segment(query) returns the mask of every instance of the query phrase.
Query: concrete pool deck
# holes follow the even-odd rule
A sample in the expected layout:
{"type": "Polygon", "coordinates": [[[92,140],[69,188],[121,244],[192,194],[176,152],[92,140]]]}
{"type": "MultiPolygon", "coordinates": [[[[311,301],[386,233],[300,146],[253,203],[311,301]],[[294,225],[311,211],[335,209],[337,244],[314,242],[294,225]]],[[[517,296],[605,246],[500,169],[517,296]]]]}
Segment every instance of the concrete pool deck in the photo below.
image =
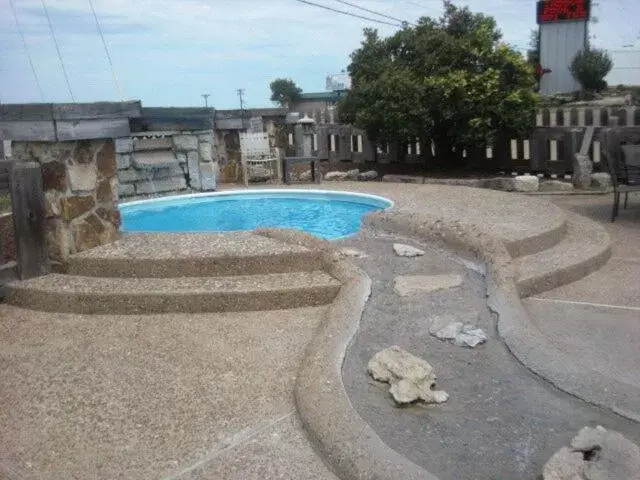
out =
{"type": "MultiPolygon", "coordinates": [[[[6,374],[0,380],[0,427],[9,438],[0,440],[0,473],[9,478],[61,478],[81,478],[88,472],[102,478],[101,472],[132,478],[336,478],[323,461],[342,478],[435,478],[387,446],[352,408],[342,382],[342,358],[355,331],[368,293],[367,281],[344,260],[326,253],[325,269],[344,285],[330,307],[264,312],[125,316],[50,314],[1,305],[0,365],[6,374]],[[116,379],[117,388],[108,388],[108,379],[116,379]],[[258,416],[264,404],[268,415],[258,416]],[[133,375],[118,375],[133,368],[133,375]]],[[[533,291],[566,284],[596,270],[606,262],[612,243],[599,224],[574,218],[562,208],[536,198],[470,188],[362,183],[325,184],[319,188],[369,192],[395,201],[393,212],[373,216],[369,225],[444,244],[464,256],[479,257],[488,265],[489,304],[501,315],[500,335],[524,364],[552,380],[560,367],[582,376],[590,373],[566,354],[549,357],[542,327],[534,324],[520,302],[517,282],[523,271],[533,291]],[[578,246],[585,231],[597,239],[554,271],[529,270],[525,261],[547,250],[552,254],[578,246]],[[581,222],[581,235],[571,237],[573,221],[581,222]],[[516,273],[512,256],[521,260],[516,273]]],[[[624,402],[613,408],[633,410],[634,403],[624,402]]]]}

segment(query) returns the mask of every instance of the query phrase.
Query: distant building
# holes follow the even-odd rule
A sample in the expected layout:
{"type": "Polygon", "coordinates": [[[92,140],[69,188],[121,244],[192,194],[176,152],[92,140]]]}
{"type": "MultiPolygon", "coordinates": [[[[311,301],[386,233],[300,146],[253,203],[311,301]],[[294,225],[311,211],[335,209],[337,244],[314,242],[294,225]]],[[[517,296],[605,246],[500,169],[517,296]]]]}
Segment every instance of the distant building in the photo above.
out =
{"type": "Polygon", "coordinates": [[[314,119],[319,123],[327,123],[332,121],[334,115],[335,107],[341,96],[341,91],[327,91],[321,92],[303,93],[300,100],[292,105],[291,111],[300,113],[314,119]]]}

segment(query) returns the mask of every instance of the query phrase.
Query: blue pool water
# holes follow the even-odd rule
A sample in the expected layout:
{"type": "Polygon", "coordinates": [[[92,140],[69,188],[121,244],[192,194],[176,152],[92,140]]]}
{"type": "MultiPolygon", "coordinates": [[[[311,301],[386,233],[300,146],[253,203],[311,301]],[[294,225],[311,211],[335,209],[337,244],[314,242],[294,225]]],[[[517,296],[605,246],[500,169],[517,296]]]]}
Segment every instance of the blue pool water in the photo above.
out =
{"type": "Polygon", "coordinates": [[[123,220],[123,231],[132,232],[193,232],[250,230],[263,227],[275,227],[299,229],[328,240],[338,239],[355,233],[359,230],[362,218],[366,213],[391,207],[392,203],[386,199],[370,195],[299,190],[268,190],[248,192],[229,192],[181,196],[127,203],[120,206],[123,220]]]}

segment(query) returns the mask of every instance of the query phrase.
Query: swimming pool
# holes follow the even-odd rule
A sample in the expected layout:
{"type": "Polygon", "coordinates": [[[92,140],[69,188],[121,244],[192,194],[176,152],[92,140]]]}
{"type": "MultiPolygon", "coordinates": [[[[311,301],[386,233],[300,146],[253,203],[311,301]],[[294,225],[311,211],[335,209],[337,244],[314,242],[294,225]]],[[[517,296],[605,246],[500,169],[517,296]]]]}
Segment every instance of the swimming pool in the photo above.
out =
{"type": "Polygon", "coordinates": [[[382,197],[365,194],[311,190],[275,190],[234,191],[187,195],[131,202],[120,205],[123,222],[122,230],[126,232],[194,232],[251,230],[257,228],[274,227],[298,229],[332,241],[353,234],[359,230],[363,216],[370,212],[391,207],[392,202],[382,197]]]}

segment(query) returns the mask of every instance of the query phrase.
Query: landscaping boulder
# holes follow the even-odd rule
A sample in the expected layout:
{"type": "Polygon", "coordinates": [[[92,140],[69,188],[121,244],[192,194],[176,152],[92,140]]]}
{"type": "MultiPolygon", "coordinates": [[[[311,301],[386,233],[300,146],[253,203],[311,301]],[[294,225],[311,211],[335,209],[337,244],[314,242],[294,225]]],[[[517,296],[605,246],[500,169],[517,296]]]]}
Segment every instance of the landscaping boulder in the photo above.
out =
{"type": "Polygon", "coordinates": [[[433,367],[426,361],[403,350],[398,346],[392,346],[375,354],[373,358],[369,361],[367,369],[370,375],[376,380],[390,384],[390,392],[395,401],[399,405],[409,404],[418,401],[422,401],[426,403],[443,403],[450,397],[446,392],[434,390],[436,377],[433,371],[433,367]]]}
{"type": "Polygon", "coordinates": [[[409,245],[394,243],[393,246],[394,251],[398,256],[405,257],[413,257],[425,255],[424,251],[409,245]]]}
{"type": "Polygon", "coordinates": [[[324,179],[326,181],[336,181],[345,180],[347,176],[347,172],[335,171],[330,171],[325,174],[324,179]]]}
{"type": "Polygon", "coordinates": [[[375,170],[372,170],[364,172],[358,174],[357,178],[361,181],[370,181],[374,180],[378,178],[378,174],[375,170]]]}
{"type": "Polygon", "coordinates": [[[640,448],[618,432],[607,430],[600,425],[594,428],[584,427],[570,443],[569,447],[564,447],[554,454],[543,468],[543,480],[589,480],[612,479],[640,479],[640,448]]]}
{"type": "Polygon", "coordinates": [[[515,191],[522,192],[533,192],[538,191],[539,187],[539,180],[537,176],[529,175],[522,175],[514,177],[514,187],[515,191]]]}
{"type": "Polygon", "coordinates": [[[540,182],[539,191],[543,192],[564,191],[570,191],[574,189],[573,185],[567,182],[556,180],[547,180],[540,182]]]}
{"type": "Polygon", "coordinates": [[[610,174],[605,172],[599,172],[591,174],[591,184],[590,182],[591,187],[596,189],[607,190],[612,188],[612,182],[610,174]]]}
{"type": "Polygon", "coordinates": [[[360,174],[360,171],[357,169],[351,169],[353,170],[348,170],[346,173],[345,180],[357,180],[360,174]]]}

